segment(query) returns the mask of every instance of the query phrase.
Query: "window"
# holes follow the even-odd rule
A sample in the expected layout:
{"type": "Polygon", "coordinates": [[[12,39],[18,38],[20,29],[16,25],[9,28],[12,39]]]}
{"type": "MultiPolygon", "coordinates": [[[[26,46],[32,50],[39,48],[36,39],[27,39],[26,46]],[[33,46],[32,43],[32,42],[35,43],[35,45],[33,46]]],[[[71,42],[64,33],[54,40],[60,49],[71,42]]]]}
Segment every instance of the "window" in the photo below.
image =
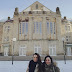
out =
{"type": "Polygon", "coordinates": [[[4,37],[4,41],[6,41],[6,37],[4,37]]]}
{"type": "Polygon", "coordinates": [[[21,22],[20,25],[20,35],[22,33],[23,34],[27,34],[28,32],[28,22],[21,22]]]}
{"type": "Polygon", "coordinates": [[[26,46],[25,45],[21,45],[19,48],[19,56],[26,56],[26,46]]]}
{"type": "Polygon", "coordinates": [[[65,26],[65,30],[67,31],[67,26],[65,26]]]}
{"type": "Polygon", "coordinates": [[[7,30],[7,26],[6,25],[4,31],[6,31],[7,30]]]}
{"type": "Polygon", "coordinates": [[[70,41],[71,37],[72,36],[66,36],[66,41],[70,41]]]}
{"type": "Polygon", "coordinates": [[[68,31],[70,31],[70,26],[68,26],[68,31]]]}
{"type": "Polygon", "coordinates": [[[40,21],[40,35],[42,32],[42,23],[40,21]]]}
{"type": "Polygon", "coordinates": [[[21,33],[21,22],[20,24],[20,35],[21,33]]]}
{"type": "Polygon", "coordinates": [[[5,31],[9,32],[10,30],[10,26],[5,26],[4,32],[5,31]]]}
{"type": "Polygon", "coordinates": [[[39,53],[41,55],[42,52],[41,47],[40,45],[35,45],[34,48],[34,53],[39,53]]]}
{"type": "Polygon", "coordinates": [[[7,41],[9,41],[9,37],[7,35],[7,41]]]}
{"type": "Polygon", "coordinates": [[[55,21],[54,24],[54,35],[56,31],[55,26],[55,21]]]}
{"type": "Polygon", "coordinates": [[[22,25],[22,34],[24,34],[24,30],[25,24],[24,22],[22,25]]]}
{"type": "Polygon", "coordinates": [[[49,22],[47,22],[47,31],[49,34],[49,22]]]}
{"type": "Polygon", "coordinates": [[[34,22],[34,33],[38,33],[42,34],[42,22],[34,22]]]}
{"type": "Polygon", "coordinates": [[[10,26],[8,26],[7,32],[9,32],[10,28],[10,26]]]}
{"type": "Polygon", "coordinates": [[[68,39],[65,40],[68,41],[68,39]]]}
{"type": "Polygon", "coordinates": [[[4,38],[4,42],[9,41],[9,36],[5,37],[4,38]]]}
{"type": "Polygon", "coordinates": [[[68,31],[70,31],[70,26],[65,26],[65,30],[68,31]]]}
{"type": "Polygon", "coordinates": [[[52,26],[52,22],[50,22],[50,29],[51,35],[53,33],[52,26]]]}
{"type": "Polygon", "coordinates": [[[67,55],[70,56],[71,56],[71,47],[67,47],[67,55]]]}
{"type": "Polygon", "coordinates": [[[49,55],[54,56],[56,56],[56,45],[49,45],[49,55]]]}
{"type": "Polygon", "coordinates": [[[65,37],[68,38],[68,36],[65,37]]]}
{"type": "Polygon", "coordinates": [[[38,4],[36,4],[36,9],[38,9],[38,4]]]}
{"type": "Polygon", "coordinates": [[[36,22],[36,31],[38,34],[38,22],[36,22]]]}
{"type": "Polygon", "coordinates": [[[68,41],[68,36],[66,36],[66,41],[68,41]]]}
{"type": "Polygon", "coordinates": [[[4,56],[8,56],[9,48],[8,47],[4,47],[4,56]]]}
{"type": "Polygon", "coordinates": [[[28,32],[28,22],[26,22],[26,35],[28,32]]]}

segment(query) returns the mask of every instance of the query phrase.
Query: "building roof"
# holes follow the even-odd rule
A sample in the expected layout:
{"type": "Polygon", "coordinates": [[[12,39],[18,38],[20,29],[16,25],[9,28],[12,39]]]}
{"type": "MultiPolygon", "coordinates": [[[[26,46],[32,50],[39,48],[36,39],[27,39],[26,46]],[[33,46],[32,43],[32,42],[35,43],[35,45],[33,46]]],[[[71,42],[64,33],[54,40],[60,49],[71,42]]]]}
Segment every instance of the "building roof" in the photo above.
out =
{"type": "Polygon", "coordinates": [[[31,6],[33,8],[33,5],[34,7],[37,3],[40,7],[41,6],[42,9],[37,9],[37,12],[38,11],[42,11],[40,10],[47,11],[51,11],[52,13],[52,11],[39,2],[37,1],[35,2],[28,7],[24,10],[21,12],[28,11],[32,11],[30,10],[35,11],[36,11],[36,9],[32,9],[31,10],[31,6]]]}

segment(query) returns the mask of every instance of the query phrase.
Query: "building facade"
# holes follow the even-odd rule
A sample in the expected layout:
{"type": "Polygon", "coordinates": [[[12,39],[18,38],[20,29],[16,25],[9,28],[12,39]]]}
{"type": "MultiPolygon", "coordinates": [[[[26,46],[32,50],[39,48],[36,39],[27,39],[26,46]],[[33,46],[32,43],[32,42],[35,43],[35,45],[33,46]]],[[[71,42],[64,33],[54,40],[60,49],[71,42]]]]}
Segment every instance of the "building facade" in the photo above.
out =
{"type": "Polygon", "coordinates": [[[3,28],[3,24],[5,23],[1,22],[0,23],[0,55],[1,53],[1,48],[2,40],[3,28]]]}
{"type": "Polygon", "coordinates": [[[18,11],[18,8],[15,8],[15,11],[12,19],[11,20],[9,16],[8,19],[5,23],[4,21],[3,29],[2,40],[1,48],[1,52],[2,52],[4,56],[11,56],[13,54],[16,56],[29,56],[33,54],[34,53],[39,53],[41,55],[52,55],[50,56],[64,55],[65,47],[66,49],[66,54],[68,55],[72,55],[72,49],[71,45],[72,41],[71,36],[72,38],[72,25],[66,18],[65,16],[62,20],[60,9],[59,11],[59,7],[56,8],[56,12],[54,12],[49,9],[37,1],[31,5],[27,8],[21,12],[18,11]],[[13,38],[16,38],[16,41],[13,41],[13,38]],[[64,38],[64,42],[63,40],[64,38]]]}

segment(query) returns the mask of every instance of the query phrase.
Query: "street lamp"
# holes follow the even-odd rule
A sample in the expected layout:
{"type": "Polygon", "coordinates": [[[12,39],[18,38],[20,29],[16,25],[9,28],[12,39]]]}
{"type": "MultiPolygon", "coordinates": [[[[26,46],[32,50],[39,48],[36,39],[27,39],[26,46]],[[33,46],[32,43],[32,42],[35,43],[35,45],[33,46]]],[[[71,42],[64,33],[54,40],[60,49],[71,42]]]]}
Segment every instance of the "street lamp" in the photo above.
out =
{"type": "Polygon", "coordinates": [[[62,40],[63,42],[64,54],[64,60],[66,65],[66,56],[65,58],[66,53],[65,50],[66,52],[65,47],[65,43],[64,45],[65,38],[63,36],[62,40]]]}
{"type": "Polygon", "coordinates": [[[14,43],[16,40],[16,38],[14,38],[12,39],[13,43],[12,55],[12,64],[13,66],[13,62],[14,50],[14,44],[16,43],[14,43]]]}

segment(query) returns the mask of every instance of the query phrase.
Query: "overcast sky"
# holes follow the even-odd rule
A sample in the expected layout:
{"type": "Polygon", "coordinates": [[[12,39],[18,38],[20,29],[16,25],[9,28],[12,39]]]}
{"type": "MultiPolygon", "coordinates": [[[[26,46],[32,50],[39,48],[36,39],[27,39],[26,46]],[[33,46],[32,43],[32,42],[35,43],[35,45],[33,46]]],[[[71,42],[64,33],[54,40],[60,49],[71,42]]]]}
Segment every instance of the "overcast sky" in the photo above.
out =
{"type": "Polygon", "coordinates": [[[19,8],[19,12],[21,12],[22,11],[33,3],[37,1],[38,1],[51,10],[55,12],[56,11],[56,7],[60,7],[60,9],[62,17],[67,16],[67,18],[72,18],[72,0],[0,0],[0,21],[2,19],[6,19],[9,15],[12,19],[14,13],[15,7],[18,7],[19,8]]]}

